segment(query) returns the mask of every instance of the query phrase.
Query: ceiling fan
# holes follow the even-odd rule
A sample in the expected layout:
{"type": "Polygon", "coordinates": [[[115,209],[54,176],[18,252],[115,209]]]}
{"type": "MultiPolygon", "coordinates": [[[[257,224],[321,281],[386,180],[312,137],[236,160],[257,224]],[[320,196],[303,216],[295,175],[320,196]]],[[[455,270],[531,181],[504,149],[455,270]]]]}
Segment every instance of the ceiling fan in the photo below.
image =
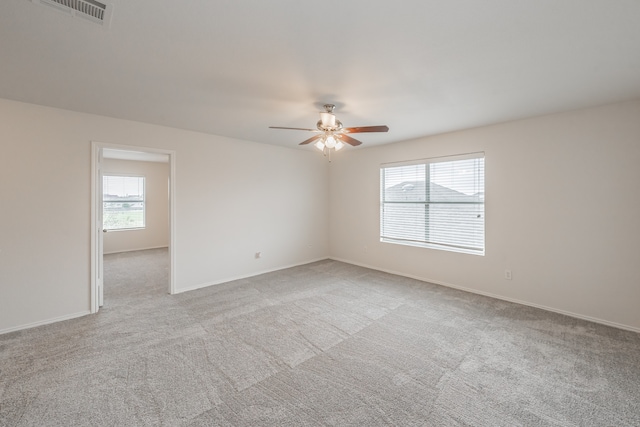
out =
{"type": "Polygon", "coordinates": [[[344,143],[354,146],[361,145],[361,141],[351,137],[349,134],[371,132],[386,132],[390,129],[385,125],[377,126],[349,127],[345,128],[339,120],[337,120],[334,114],[335,105],[331,104],[326,104],[323,106],[326,111],[320,112],[320,119],[316,125],[316,129],[281,127],[272,126],[269,128],[276,129],[299,130],[314,132],[318,134],[300,143],[299,145],[304,145],[315,142],[315,146],[325,154],[332,149],[336,151],[344,147],[344,143]]]}

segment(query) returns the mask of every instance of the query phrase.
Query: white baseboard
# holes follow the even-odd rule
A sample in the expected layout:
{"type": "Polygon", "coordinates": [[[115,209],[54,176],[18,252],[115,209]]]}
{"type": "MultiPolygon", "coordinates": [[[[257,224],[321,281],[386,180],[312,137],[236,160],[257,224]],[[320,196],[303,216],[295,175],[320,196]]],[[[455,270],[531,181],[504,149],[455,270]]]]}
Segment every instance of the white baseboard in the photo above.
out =
{"type": "Polygon", "coordinates": [[[640,328],[580,314],[542,305],[499,295],[470,288],[460,286],[440,281],[408,274],[396,271],[384,269],[377,267],[340,258],[330,257],[333,260],[363,267],[378,271],[396,275],[430,283],[455,289],[496,299],[536,308],[564,315],[575,318],[609,326],[620,329],[640,333],[640,328]]]}
{"type": "Polygon", "coordinates": [[[166,245],[162,246],[146,247],[144,248],[130,249],[114,251],[110,252],[104,252],[103,255],[108,255],[112,254],[125,253],[131,252],[149,250],[156,249],[160,249],[169,248],[167,247],[169,246],[166,245]]]}
{"type": "Polygon", "coordinates": [[[45,325],[76,318],[91,314],[89,310],[85,311],[67,315],[31,323],[17,326],[0,330],[0,335],[8,333],[32,328],[45,325]]]}
{"type": "Polygon", "coordinates": [[[328,257],[319,258],[310,260],[299,263],[283,266],[251,273],[247,275],[236,276],[223,279],[217,281],[200,284],[186,288],[177,289],[174,294],[177,294],[207,287],[212,286],[218,285],[234,281],[248,278],[272,272],[286,269],[308,264],[324,260],[331,259],[328,257]]]}

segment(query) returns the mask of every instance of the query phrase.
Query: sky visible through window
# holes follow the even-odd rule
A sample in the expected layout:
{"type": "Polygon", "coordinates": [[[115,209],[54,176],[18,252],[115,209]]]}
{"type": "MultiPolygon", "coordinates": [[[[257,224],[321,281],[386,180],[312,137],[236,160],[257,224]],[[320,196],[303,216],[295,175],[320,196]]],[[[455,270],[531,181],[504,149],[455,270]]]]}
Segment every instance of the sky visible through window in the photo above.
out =
{"type": "Polygon", "coordinates": [[[385,189],[404,182],[426,181],[426,167],[430,167],[430,178],[431,182],[467,195],[474,195],[484,188],[484,173],[477,173],[475,177],[473,176],[474,172],[479,170],[479,162],[484,163],[484,159],[469,159],[452,162],[450,161],[428,164],[426,166],[423,164],[385,168],[389,172],[385,174],[385,189]]]}

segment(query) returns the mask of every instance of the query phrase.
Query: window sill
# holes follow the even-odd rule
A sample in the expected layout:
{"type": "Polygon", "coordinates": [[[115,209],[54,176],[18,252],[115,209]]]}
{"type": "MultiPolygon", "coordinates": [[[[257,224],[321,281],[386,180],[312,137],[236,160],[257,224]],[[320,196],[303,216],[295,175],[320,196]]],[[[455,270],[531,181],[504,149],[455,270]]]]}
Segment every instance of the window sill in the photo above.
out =
{"type": "Polygon", "coordinates": [[[105,232],[109,232],[109,233],[113,232],[130,231],[134,231],[145,230],[145,227],[137,227],[133,228],[128,228],[110,229],[104,229],[105,232]]]}
{"type": "Polygon", "coordinates": [[[470,249],[454,247],[446,246],[442,245],[425,243],[421,242],[413,242],[409,241],[397,240],[386,238],[380,238],[380,242],[394,244],[398,245],[415,247],[438,250],[443,251],[460,253],[481,256],[485,256],[485,252],[483,249],[482,251],[470,249]]]}

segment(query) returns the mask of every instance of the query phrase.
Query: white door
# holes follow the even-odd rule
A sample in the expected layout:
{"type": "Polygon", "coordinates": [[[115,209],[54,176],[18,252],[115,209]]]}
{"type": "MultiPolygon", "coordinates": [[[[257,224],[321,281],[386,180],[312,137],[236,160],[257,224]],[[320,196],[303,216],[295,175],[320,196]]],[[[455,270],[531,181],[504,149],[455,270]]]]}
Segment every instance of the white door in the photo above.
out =
{"type": "Polygon", "coordinates": [[[105,232],[103,222],[103,172],[102,168],[103,160],[103,149],[99,148],[97,163],[97,185],[96,210],[97,214],[96,247],[96,255],[97,259],[96,274],[97,296],[98,307],[103,307],[103,287],[104,283],[103,276],[104,272],[103,263],[103,258],[104,254],[103,249],[103,238],[105,232]]]}

